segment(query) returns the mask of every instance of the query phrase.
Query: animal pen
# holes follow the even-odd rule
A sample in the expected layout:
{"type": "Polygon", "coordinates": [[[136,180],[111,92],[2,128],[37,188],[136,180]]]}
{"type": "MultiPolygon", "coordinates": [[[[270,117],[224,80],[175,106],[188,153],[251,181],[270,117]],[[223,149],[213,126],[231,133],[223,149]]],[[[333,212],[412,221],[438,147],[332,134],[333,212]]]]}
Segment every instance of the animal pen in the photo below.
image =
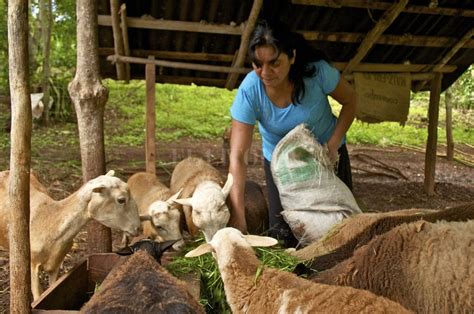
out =
{"type": "MultiPolygon", "coordinates": [[[[78,42],[82,32],[98,39],[98,47],[93,40],[78,45],[78,79],[84,82],[91,77],[100,82],[99,77],[108,77],[120,80],[146,79],[146,138],[145,147],[146,171],[155,172],[155,131],[155,99],[155,83],[195,84],[235,89],[251,67],[247,55],[247,44],[258,18],[279,18],[301,33],[314,46],[324,51],[337,69],[357,86],[358,82],[375,81],[373,86],[379,83],[400,82],[396,87],[405,86],[407,93],[430,90],[428,135],[426,146],[424,187],[428,195],[434,194],[438,115],[440,93],[450,86],[474,61],[474,7],[471,1],[453,0],[372,1],[358,0],[290,0],[286,1],[258,0],[198,0],[194,1],[180,0],[128,1],[113,0],[83,1],[77,4],[78,16],[86,16],[84,21],[78,20],[78,42]],[[97,59],[99,64],[91,72],[80,74],[85,64],[97,59]]],[[[16,134],[28,134],[27,124],[31,125],[31,116],[25,113],[27,100],[22,98],[21,91],[12,92],[12,104],[18,104],[19,112],[13,116],[17,123],[13,123],[12,137],[16,134]]],[[[20,160],[12,158],[12,164],[20,169],[11,171],[18,182],[28,182],[28,178],[21,175],[22,159],[31,157],[25,142],[12,140],[12,148],[16,142],[20,160]]],[[[92,166],[91,157],[103,158],[103,151],[92,155],[84,152],[82,143],[81,153],[85,178],[103,173],[101,166],[92,166]]],[[[26,239],[27,219],[25,204],[21,205],[14,221],[16,239],[26,239]]],[[[357,117],[371,122],[389,120],[404,123],[405,116],[370,115],[359,112],[357,117]]],[[[24,60],[27,49],[15,48],[10,41],[10,60],[24,60]]],[[[9,1],[9,12],[25,12],[26,1],[9,1]]],[[[25,247],[14,247],[11,252],[15,259],[26,264],[25,247]]],[[[18,44],[27,44],[24,37],[28,30],[21,20],[23,28],[14,29],[18,44]]],[[[15,291],[24,276],[18,275],[12,286],[12,293],[16,292],[19,301],[26,293],[15,291]]],[[[101,90],[96,94],[90,92],[100,105],[101,90]]],[[[14,75],[20,82],[26,78],[20,72],[14,75]]],[[[92,137],[101,133],[99,122],[92,137]]],[[[92,90],[95,84],[84,84],[84,88],[92,90]]],[[[81,135],[81,143],[91,140],[81,135]]],[[[11,309],[23,308],[16,302],[11,309]]],[[[80,134],[85,125],[79,121],[80,134]]],[[[19,196],[28,194],[19,189],[19,196]]],[[[9,16],[16,19],[23,16],[9,16]]]]}

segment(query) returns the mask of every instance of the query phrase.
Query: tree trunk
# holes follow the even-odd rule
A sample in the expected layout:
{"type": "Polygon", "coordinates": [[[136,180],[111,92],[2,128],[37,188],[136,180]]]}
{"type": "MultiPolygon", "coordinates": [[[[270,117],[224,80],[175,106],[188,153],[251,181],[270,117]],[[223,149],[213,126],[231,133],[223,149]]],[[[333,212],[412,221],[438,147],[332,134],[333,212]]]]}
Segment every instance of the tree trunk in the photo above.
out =
{"type": "Polygon", "coordinates": [[[29,179],[31,159],[31,134],[32,116],[30,100],[30,96],[28,61],[28,0],[9,0],[8,9],[9,72],[10,89],[12,109],[11,148],[10,159],[10,178],[8,190],[10,214],[10,232],[9,236],[10,254],[10,313],[31,313],[31,299],[30,295],[31,287],[30,254],[29,227],[29,214],[30,210],[29,203],[29,179]]]}
{"type": "Polygon", "coordinates": [[[44,108],[43,115],[43,122],[44,126],[49,127],[49,102],[50,96],[49,87],[50,65],[50,50],[51,38],[52,16],[52,5],[51,0],[40,0],[40,13],[41,31],[43,59],[42,87],[44,108]]]}
{"type": "MultiPolygon", "coordinates": [[[[108,90],[101,84],[99,72],[97,20],[97,2],[93,0],[82,0],[76,2],[77,20],[77,70],[74,78],[67,88],[74,104],[78,122],[82,167],[84,183],[105,173],[105,156],[103,123],[105,106],[108,96],[108,90]]],[[[102,252],[110,252],[112,247],[111,243],[111,233],[110,229],[94,221],[87,226],[89,253],[102,252]]]]}

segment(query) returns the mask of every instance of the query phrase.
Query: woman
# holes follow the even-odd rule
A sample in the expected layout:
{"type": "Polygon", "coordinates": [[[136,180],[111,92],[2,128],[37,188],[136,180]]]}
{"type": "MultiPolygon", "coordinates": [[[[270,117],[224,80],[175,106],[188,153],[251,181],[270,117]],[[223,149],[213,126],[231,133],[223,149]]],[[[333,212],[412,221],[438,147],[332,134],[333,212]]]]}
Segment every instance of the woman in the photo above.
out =
{"type": "Polygon", "coordinates": [[[230,194],[232,209],[230,225],[239,229],[243,232],[247,231],[244,208],[244,194],[246,171],[246,159],[251,145],[254,126],[258,121],[262,141],[265,171],[269,202],[269,217],[270,235],[283,241],[286,246],[293,247],[298,243],[280,213],[282,209],[278,191],[273,181],[270,166],[272,153],[276,145],[288,132],[301,123],[306,123],[319,142],[327,146],[330,157],[338,164],[337,175],[352,190],[350,162],[345,143],[345,134],[354,120],[356,104],[355,92],[346,80],[326,61],[321,53],[313,50],[301,35],[290,31],[287,26],[280,22],[270,23],[262,20],[257,25],[249,45],[249,54],[254,70],[247,75],[239,88],[231,109],[232,125],[229,171],[234,175],[234,184],[230,194]],[[341,104],[342,108],[338,119],[333,115],[326,95],[329,95],[341,104]]]}

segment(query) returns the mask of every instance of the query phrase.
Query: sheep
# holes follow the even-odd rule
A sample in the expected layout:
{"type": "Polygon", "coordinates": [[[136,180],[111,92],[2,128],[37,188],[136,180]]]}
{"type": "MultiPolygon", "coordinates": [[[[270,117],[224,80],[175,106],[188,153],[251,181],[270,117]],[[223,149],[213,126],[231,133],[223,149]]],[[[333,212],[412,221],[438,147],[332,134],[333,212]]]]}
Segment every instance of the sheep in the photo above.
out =
{"type": "Polygon", "coordinates": [[[146,237],[160,241],[173,240],[180,240],[175,246],[177,249],[183,242],[180,227],[180,213],[178,208],[172,202],[178,198],[180,191],[173,195],[171,195],[170,189],[163,184],[159,180],[154,174],[143,172],[139,172],[132,175],[127,182],[132,196],[136,202],[138,207],[139,213],[141,217],[149,217],[149,220],[142,221],[143,233],[146,237]]]}
{"type": "MultiPolygon", "coordinates": [[[[118,178],[113,176],[113,170],[108,173],[91,180],[85,184],[78,190],[65,199],[58,201],[54,200],[47,194],[45,189],[32,173],[30,177],[30,240],[31,262],[31,282],[33,298],[38,299],[42,292],[39,275],[41,269],[48,274],[50,284],[56,280],[58,275],[60,266],[65,256],[71,249],[74,238],[88,221],[93,219],[111,228],[118,229],[136,236],[140,231],[141,227],[137,207],[134,201],[129,194],[127,184],[118,178]]],[[[0,247],[9,250],[9,243],[8,236],[10,215],[8,206],[1,206],[0,211],[0,247]]],[[[2,171],[0,175],[0,199],[3,203],[8,202],[9,171],[2,171]]]]}
{"type": "Polygon", "coordinates": [[[320,283],[344,285],[367,290],[400,303],[407,308],[419,313],[434,313],[438,312],[455,313],[474,313],[474,219],[467,222],[439,222],[434,224],[421,221],[401,225],[382,235],[376,237],[367,244],[356,250],[352,257],[330,269],[313,276],[312,280],[320,283]]]}
{"type": "Polygon", "coordinates": [[[150,240],[138,241],[133,247],[134,254],[122,263],[115,266],[99,287],[98,291],[91,298],[81,309],[80,313],[204,313],[202,306],[194,299],[184,283],[170,274],[159,264],[161,255],[174,241],[168,241],[160,244],[150,240]]]}
{"type": "Polygon", "coordinates": [[[251,234],[261,234],[268,230],[268,208],[266,200],[262,189],[258,183],[250,180],[246,180],[245,186],[244,197],[245,214],[247,225],[247,231],[251,234]]]}
{"type": "Polygon", "coordinates": [[[453,221],[462,221],[470,219],[474,219],[474,203],[469,203],[442,210],[414,209],[402,210],[383,213],[365,213],[352,216],[346,219],[335,227],[322,239],[302,249],[291,254],[303,261],[312,260],[311,268],[321,270],[325,270],[350,257],[355,249],[357,247],[367,243],[376,235],[384,233],[397,226],[406,223],[423,219],[429,222],[435,222],[440,220],[453,221]]]}
{"type": "Polygon", "coordinates": [[[182,189],[181,199],[174,201],[182,205],[187,228],[191,236],[196,236],[198,229],[202,230],[207,241],[211,240],[216,231],[226,226],[230,217],[230,213],[226,203],[226,199],[229,193],[233,183],[233,176],[229,173],[225,186],[223,183],[223,178],[217,169],[202,159],[193,157],[188,157],[177,164],[172,174],[170,188],[173,194],[182,189]]]}
{"type": "Polygon", "coordinates": [[[206,243],[187,253],[186,257],[198,256],[208,252],[215,252],[218,266],[224,285],[227,301],[233,313],[280,313],[349,312],[356,313],[360,312],[371,313],[379,312],[390,313],[411,313],[398,304],[369,292],[348,287],[333,286],[315,283],[288,272],[262,267],[251,246],[269,246],[277,244],[277,239],[252,235],[243,235],[239,230],[232,228],[225,228],[218,231],[210,242],[206,243]]]}

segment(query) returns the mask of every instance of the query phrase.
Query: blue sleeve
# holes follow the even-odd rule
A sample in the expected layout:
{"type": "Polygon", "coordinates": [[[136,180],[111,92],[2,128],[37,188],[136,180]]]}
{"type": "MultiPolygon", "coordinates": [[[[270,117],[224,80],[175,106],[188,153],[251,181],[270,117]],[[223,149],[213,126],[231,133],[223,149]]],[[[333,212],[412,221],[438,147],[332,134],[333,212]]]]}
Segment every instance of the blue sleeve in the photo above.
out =
{"type": "Polygon", "coordinates": [[[317,78],[321,87],[323,91],[326,95],[334,91],[338,84],[340,79],[340,74],[338,70],[326,62],[327,61],[321,61],[317,62],[316,69],[317,67],[317,78]]]}
{"type": "Polygon", "coordinates": [[[232,118],[240,122],[247,123],[245,124],[255,125],[257,120],[255,111],[252,105],[251,98],[244,88],[239,88],[230,110],[232,118]]]}

